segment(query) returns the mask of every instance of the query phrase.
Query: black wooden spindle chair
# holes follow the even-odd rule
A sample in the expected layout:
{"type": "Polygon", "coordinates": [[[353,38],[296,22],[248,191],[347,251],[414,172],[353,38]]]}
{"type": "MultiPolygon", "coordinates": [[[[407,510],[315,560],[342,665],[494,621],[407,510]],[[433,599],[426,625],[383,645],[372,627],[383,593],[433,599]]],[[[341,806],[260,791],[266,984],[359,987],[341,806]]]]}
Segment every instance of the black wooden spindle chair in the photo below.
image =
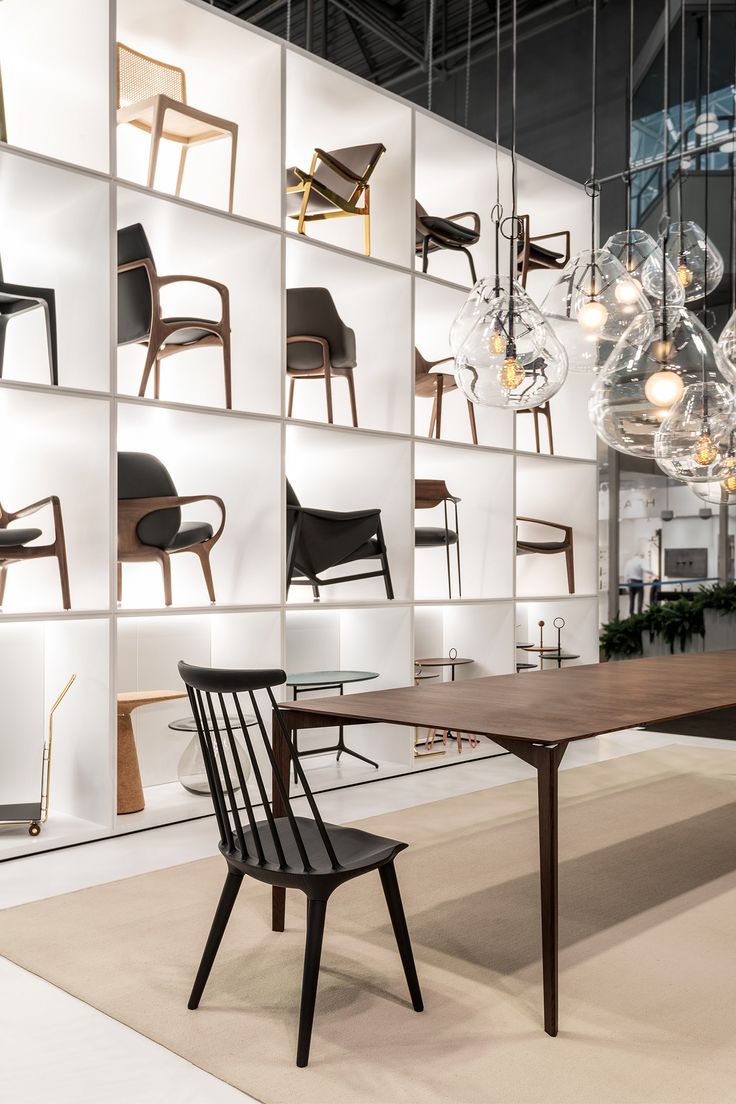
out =
{"type": "Polygon", "coordinates": [[[178,670],[185,683],[198,732],[220,835],[219,849],[227,861],[228,873],[187,1007],[197,1009],[244,875],[248,875],[272,886],[300,890],[307,896],[307,927],[296,1066],[305,1067],[308,1061],[327,903],[331,894],[344,882],[378,868],[414,1010],[424,1010],[393,859],[408,845],[356,829],[324,823],[270,688],[285,683],[287,674],[280,670],[224,670],[196,667],[180,661],[178,670]],[[254,692],[266,690],[278,730],[299,777],[313,817],[295,816],[289,798],[289,763],[280,768],[254,692]],[[254,714],[273,774],[273,782],[287,815],[276,817],[254,749],[255,727],[247,727],[238,695],[247,694],[250,700],[248,710],[254,714]],[[229,718],[232,711],[224,696],[231,697],[239,722],[265,818],[257,821],[229,718]],[[225,748],[234,763],[247,822],[242,823],[225,748]]]}

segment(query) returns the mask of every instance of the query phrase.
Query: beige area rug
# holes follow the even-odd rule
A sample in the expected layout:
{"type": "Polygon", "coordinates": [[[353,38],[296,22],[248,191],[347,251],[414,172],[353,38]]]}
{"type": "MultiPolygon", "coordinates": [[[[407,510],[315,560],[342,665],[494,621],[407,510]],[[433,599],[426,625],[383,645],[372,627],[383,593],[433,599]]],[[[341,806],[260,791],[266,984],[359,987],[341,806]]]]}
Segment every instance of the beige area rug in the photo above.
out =
{"type": "Polygon", "coordinates": [[[330,903],[310,1067],[302,1071],[293,1066],[303,949],[304,899],[294,894],[288,904],[286,934],[269,932],[269,892],[246,879],[199,1011],[187,1012],[186,1001],[226,869],[222,858],[199,861],[20,907],[0,914],[0,953],[267,1104],[702,1104],[736,1102],[736,752],[673,747],[561,772],[560,889],[561,933],[561,1031],[556,1040],[543,1034],[541,1012],[535,783],[521,782],[371,819],[365,826],[412,843],[397,863],[426,1006],[424,1015],[411,1010],[376,873],[347,884],[330,903]]]}

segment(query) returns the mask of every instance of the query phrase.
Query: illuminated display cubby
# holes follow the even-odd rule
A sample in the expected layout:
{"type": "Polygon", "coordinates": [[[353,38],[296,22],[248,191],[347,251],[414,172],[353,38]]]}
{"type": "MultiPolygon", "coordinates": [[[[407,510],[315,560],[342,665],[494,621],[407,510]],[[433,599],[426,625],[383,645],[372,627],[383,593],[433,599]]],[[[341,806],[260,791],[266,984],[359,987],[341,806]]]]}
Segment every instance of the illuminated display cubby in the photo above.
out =
{"type": "MultiPolygon", "coordinates": [[[[428,439],[432,398],[415,396],[415,347],[431,362],[449,356],[449,328],[467,293],[470,270],[462,254],[433,254],[425,276],[415,254],[415,198],[433,215],[478,210],[482,235],[473,252],[479,277],[493,262],[494,145],[198,0],[4,0],[0,5],[0,52],[8,142],[0,148],[3,278],[56,292],[59,386],[51,385],[43,313],[32,312],[9,325],[0,393],[0,503],[11,512],[53,494],[62,503],[72,607],[64,611],[55,559],[10,564],[0,622],[0,664],[5,719],[0,736],[0,803],[35,801],[49,707],[71,673],[78,678],[58,711],[49,819],[35,839],[21,826],[0,828],[0,859],[210,814],[210,798],[183,788],[177,766],[190,737],[168,726],[188,712],[181,699],[138,708],[132,716],[146,807],[117,814],[116,695],[179,690],[178,660],[223,666],[282,667],[290,673],[341,668],[377,672],[376,680],[346,685],[345,693],[412,684],[416,659],[462,652],[474,662],[457,670],[457,680],[514,671],[519,637],[534,634],[536,621],[566,617],[564,646],[588,662],[596,660],[597,523],[595,441],[586,416],[588,379],[573,375],[552,403],[556,455],[536,455],[532,419],[477,406],[478,446],[472,444],[467,404],[448,376],[440,440],[428,439]],[[138,223],[144,226],[159,276],[199,276],[228,286],[231,318],[232,410],[226,410],[222,349],[211,345],[162,359],[158,400],[151,382],[144,398],[138,397],[146,345],[117,346],[117,230],[138,223]],[[161,566],[153,561],[123,563],[121,605],[117,605],[117,452],[150,453],[165,467],[178,496],[215,496],[225,504],[225,527],[210,556],[217,603],[211,605],[199,557],[185,552],[171,557],[172,605],[165,604],[161,566]],[[145,188],[150,133],[116,121],[116,42],[185,71],[188,102],[239,127],[233,210],[228,213],[229,139],[192,147],[176,198],[177,147],[162,140],[154,190],[145,188]],[[317,604],[308,585],[286,591],[286,478],[305,507],[336,511],[380,509],[395,597],[389,600],[381,577],[325,586],[317,604]],[[287,416],[286,291],[302,287],[327,287],[343,323],[355,331],[357,429],[353,428],[346,381],[333,378],[334,425],[328,424],[324,380],[296,381],[292,414],[287,416]],[[365,255],[362,217],[308,223],[303,236],[288,216],[283,186],[288,167],[308,169],[314,152],[374,142],[386,147],[371,179],[371,254],[365,255]],[[451,546],[452,598],[448,593],[445,548],[415,548],[415,527],[444,525],[442,509],[415,511],[415,480],[443,481],[459,502],[462,596],[456,584],[455,547],[451,546]],[[558,522],[574,528],[576,593],[569,597],[563,556],[516,556],[517,521],[521,514],[558,522]]],[[[380,764],[327,754],[304,758],[317,790],[452,764],[458,751],[416,759],[414,731],[373,724],[346,730],[346,743],[380,764]]],[[[531,214],[533,234],[569,228],[574,253],[588,240],[588,207],[581,187],[520,159],[519,211],[531,214]]],[[[219,296],[204,284],[176,283],[162,289],[163,316],[219,319],[219,296]]],[[[218,527],[220,508],[208,501],[184,505],[180,520],[218,527]]],[[[302,735],[304,750],[335,742],[334,728],[302,735]]],[[[509,213],[509,154],[498,150],[503,204],[509,213]]],[[[531,273],[528,290],[540,302],[550,274],[531,273]]],[[[324,571],[325,579],[376,567],[366,561],[324,571]]],[[[491,756],[499,750],[487,741],[462,755],[491,756]]],[[[39,513],[36,525],[51,539],[50,519],[39,513]]]]}

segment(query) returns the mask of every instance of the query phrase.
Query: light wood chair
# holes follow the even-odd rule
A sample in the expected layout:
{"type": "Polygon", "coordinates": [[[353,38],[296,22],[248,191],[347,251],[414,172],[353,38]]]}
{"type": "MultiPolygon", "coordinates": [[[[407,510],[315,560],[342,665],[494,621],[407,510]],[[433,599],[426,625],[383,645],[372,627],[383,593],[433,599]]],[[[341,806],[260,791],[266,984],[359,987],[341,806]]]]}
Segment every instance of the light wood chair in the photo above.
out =
{"type": "Polygon", "coordinates": [[[147,187],[153,189],[161,137],[182,145],[175,191],[179,197],[188,150],[192,146],[230,137],[231,151],[228,211],[232,213],[236,165],[238,127],[236,123],[199,110],[187,103],[185,74],[183,69],[151,58],[119,42],[117,48],[117,124],[127,123],[151,135],[147,180],[147,187]]]}
{"type": "Polygon", "coordinates": [[[14,512],[6,511],[0,503],[0,607],[2,607],[6,583],[8,566],[13,563],[42,558],[53,557],[57,559],[64,609],[71,609],[69,578],[63,522],[60,501],[57,496],[49,496],[14,512]],[[54,526],[54,540],[49,544],[35,544],[31,543],[44,535],[40,528],[9,528],[12,522],[35,514],[47,505],[52,507],[54,526]]]}
{"type": "MultiPolygon", "coordinates": [[[[429,362],[415,347],[415,396],[434,399],[428,434],[429,438],[441,439],[442,406],[444,393],[458,389],[451,370],[432,371],[438,366],[444,364],[452,364],[453,358],[449,357],[429,362]]],[[[473,403],[467,399],[468,417],[473,445],[478,444],[477,429],[473,403]]]]}
{"type": "Polygon", "coordinates": [[[371,244],[370,231],[370,189],[369,180],[385,148],[380,142],[328,151],[315,148],[308,173],[295,165],[286,170],[287,216],[297,221],[297,232],[305,235],[305,223],[361,215],[364,219],[364,255],[370,255],[371,244]]]}

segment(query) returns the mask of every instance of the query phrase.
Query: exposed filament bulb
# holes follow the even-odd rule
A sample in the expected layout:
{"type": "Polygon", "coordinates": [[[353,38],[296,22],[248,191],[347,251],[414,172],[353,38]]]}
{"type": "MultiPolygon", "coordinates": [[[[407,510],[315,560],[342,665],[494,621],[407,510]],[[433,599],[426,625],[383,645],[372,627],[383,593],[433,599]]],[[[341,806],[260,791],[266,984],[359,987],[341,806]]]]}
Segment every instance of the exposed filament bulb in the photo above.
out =
{"type": "Polygon", "coordinates": [[[692,284],[694,276],[693,272],[686,264],[684,257],[681,257],[678,265],[677,272],[678,281],[683,288],[687,288],[692,284]]]}
{"type": "Polygon", "coordinates": [[[525,379],[525,371],[523,366],[518,360],[516,356],[516,349],[514,343],[510,341],[506,347],[506,356],[498,374],[499,383],[504,390],[509,391],[515,390],[525,379]]]}
{"type": "Polygon", "coordinates": [[[704,422],[693,457],[696,464],[705,467],[709,466],[718,457],[718,448],[714,443],[709,433],[707,423],[704,422]]]}
{"type": "Polygon", "coordinates": [[[729,455],[726,461],[726,474],[721,482],[722,487],[729,493],[736,493],[736,457],[733,455],[729,455]]]}

